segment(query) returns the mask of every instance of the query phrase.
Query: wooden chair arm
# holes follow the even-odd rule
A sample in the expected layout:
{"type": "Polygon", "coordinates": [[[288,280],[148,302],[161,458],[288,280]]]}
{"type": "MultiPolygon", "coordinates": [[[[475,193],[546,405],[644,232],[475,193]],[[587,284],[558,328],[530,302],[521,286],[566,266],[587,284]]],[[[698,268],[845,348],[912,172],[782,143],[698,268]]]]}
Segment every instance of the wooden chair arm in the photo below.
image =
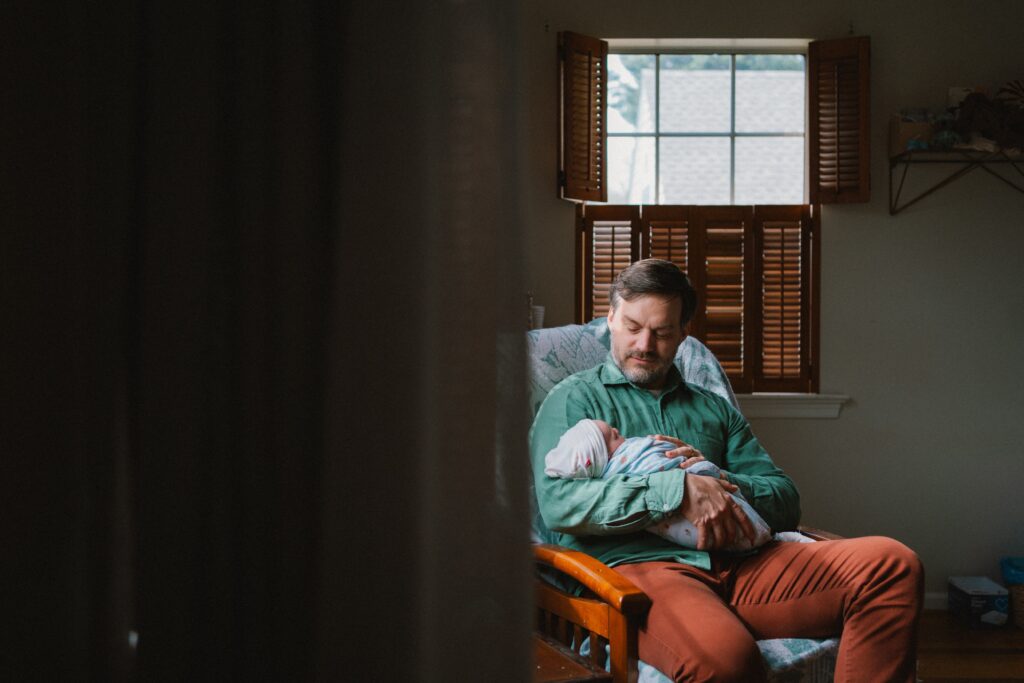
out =
{"type": "Polygon", "coordinates": [[[535,544],[533,547],[534,557],[537,562],[553,568],[576,580],[618,612],[628,615],[644,614],[649,609],[651,602],[647,595],[624,577],[596,559],[581,552],[550,544],[535,544]]]}
{"type": "Polygon", "coordinates": [[[811,527],[800,525],[797,530],[806,536],[816,541],[839,540],[843,539],[844,537],[827,531],[811,527]]]}

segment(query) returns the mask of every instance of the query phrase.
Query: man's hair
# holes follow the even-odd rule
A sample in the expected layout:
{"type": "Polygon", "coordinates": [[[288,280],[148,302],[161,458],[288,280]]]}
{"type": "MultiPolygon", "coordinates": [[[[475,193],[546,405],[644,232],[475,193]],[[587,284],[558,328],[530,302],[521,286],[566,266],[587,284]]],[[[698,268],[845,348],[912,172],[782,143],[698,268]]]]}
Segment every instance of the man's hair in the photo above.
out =
{"type": "Polygon", "coordinates": [[[672,262],[659,259],[644,259],[636,262],[621,271],[615,279],[609,291],[609,300],[612,308],[617,308],[619,300],[631,301],[644,295],[656,295],[669,298],[678,298],[682,301],[681,326],[685,327],[694,315],[697,305],[697,295],[686,275],[672,262]]]}

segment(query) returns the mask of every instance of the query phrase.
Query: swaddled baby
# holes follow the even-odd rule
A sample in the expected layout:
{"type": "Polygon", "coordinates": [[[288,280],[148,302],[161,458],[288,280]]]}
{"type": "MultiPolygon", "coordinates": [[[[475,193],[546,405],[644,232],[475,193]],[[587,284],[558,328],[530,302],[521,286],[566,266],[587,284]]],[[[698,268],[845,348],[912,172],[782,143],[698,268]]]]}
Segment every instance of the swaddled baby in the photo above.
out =
{"type": "MultiPolygon", "coordinates": [[[[556,447],[547,454],[545,460],[545,475],[552,477],[573,479],[588,478],[605,478],[611,475],[634,474],[648,474],[678,467],[686,458],[681,456],[665,457],[667,452],[678,447],[674,444],[649,437],[623,438],[616,429],[601,420],[583,419],[563,434],[556,447]]],[[[735,541],[719,549],[725,551],[743,551],[758,547],[771,540],[771,531],[761,516],[754,510],[740,493],[730,493],[751,521],[756,533],[754,542],[738,531],[735,541]]],[[[697,548],[698,531],[692,523],[680,515],[648,527],[648,531],[688,548],[697,548]]],[[[688,474],[719,478],[722,471],[715,465],[705,459],[685,468],[688,474]]]]}

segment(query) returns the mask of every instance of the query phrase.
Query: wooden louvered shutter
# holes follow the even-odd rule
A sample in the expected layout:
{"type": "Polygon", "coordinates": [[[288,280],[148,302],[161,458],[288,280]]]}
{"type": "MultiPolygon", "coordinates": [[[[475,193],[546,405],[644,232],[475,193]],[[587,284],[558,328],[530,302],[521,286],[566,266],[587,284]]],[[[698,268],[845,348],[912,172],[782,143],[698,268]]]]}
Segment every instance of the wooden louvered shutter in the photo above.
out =
{"type": "Polygon", "coordinates": [[[583,280],[580,284],[578,306],[580,322],[585,322],[597,317],[606,316],[609,308],[608,293],[613,280],[619,272],[640,258],[640,233],[639,206],[603,206],[581,205],[577,210],[580,235],[578,242],[582,264],[583,280]]]}
{"type": "Polygon", "coordinates": [[[810,42],[808,54],[809,152],[809,194],[811,204],[857,202],[868,202],[870,194],[870,82],[869,77],[870,43],[868,36],[810,42]]]}
{"type": "Polygon", "coordinates": [[[696,266],[691,269],[690,278],[703,300],[703,315],[696,317],[691,332],[712,350],[727,373],[735,391],[742,393],[753,391],[753,358],[749,352],[753,342],[756,315],[753,309],[753,280],[746,275],[752,270],[754,259],[752,220],[753,207],[692,207],[693,225],[701,239],[692,242],[690,260],[696,266]]]}
{"type": "Polygon", "coordinates": [[[643,207],[641,225],[641,258],[655,258],[671,261],[685,273],[689,273],[690,206],[656,205],[643,207]]]}
{"type": "Polygon", "coordinates": [[[813,392],[817,351],[816,302],[812,300],[812,284],[815,280],[813,253],[816,236],[809,206],[760,206],[755,210],[754,223],[756,266],[753,276],[756,282],[755,292],[761,327],[755,341],[755,391],[784,392],[813,392]]]}
{"type": "Polygon", "coordinates": [[[607,186],[605,182],[606,162],[606,111],[607,61],[608,43],[598,39],[569,32],[559,32],[560,87],[561,91],[560,103],[559,188],[561,198],[607,202],[607,186]]]}
{"type": "Polygon", "coordinates": [[[640,258],[660,258],[672,261],[688,275],[698,295],[698,308],[688,332],[706,344],[721,362],[736,392],[816,392],[818,388],[820,257],[820,233],[818,219],[810,206],[598,206],[581,204],[577,206],[577,320],[582,323],[607,314],[609,286],[620,271],[640,258]]]}

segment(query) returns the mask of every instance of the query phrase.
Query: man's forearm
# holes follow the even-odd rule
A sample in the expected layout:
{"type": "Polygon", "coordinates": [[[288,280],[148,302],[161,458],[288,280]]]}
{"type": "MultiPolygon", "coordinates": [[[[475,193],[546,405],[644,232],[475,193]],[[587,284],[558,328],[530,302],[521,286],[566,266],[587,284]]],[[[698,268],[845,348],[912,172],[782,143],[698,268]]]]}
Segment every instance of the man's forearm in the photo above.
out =
{"type": "Polygon", "coordinates": [[[639,476],[616,476],[606,479],[561,479],[545,477],[546,481],[536,481],[536,487],[539,510],[545,523],[551,530],[579,536],[628,533],[638,531],[672,514],[681,505],[684,474],[680,469],[639,476]]]}

